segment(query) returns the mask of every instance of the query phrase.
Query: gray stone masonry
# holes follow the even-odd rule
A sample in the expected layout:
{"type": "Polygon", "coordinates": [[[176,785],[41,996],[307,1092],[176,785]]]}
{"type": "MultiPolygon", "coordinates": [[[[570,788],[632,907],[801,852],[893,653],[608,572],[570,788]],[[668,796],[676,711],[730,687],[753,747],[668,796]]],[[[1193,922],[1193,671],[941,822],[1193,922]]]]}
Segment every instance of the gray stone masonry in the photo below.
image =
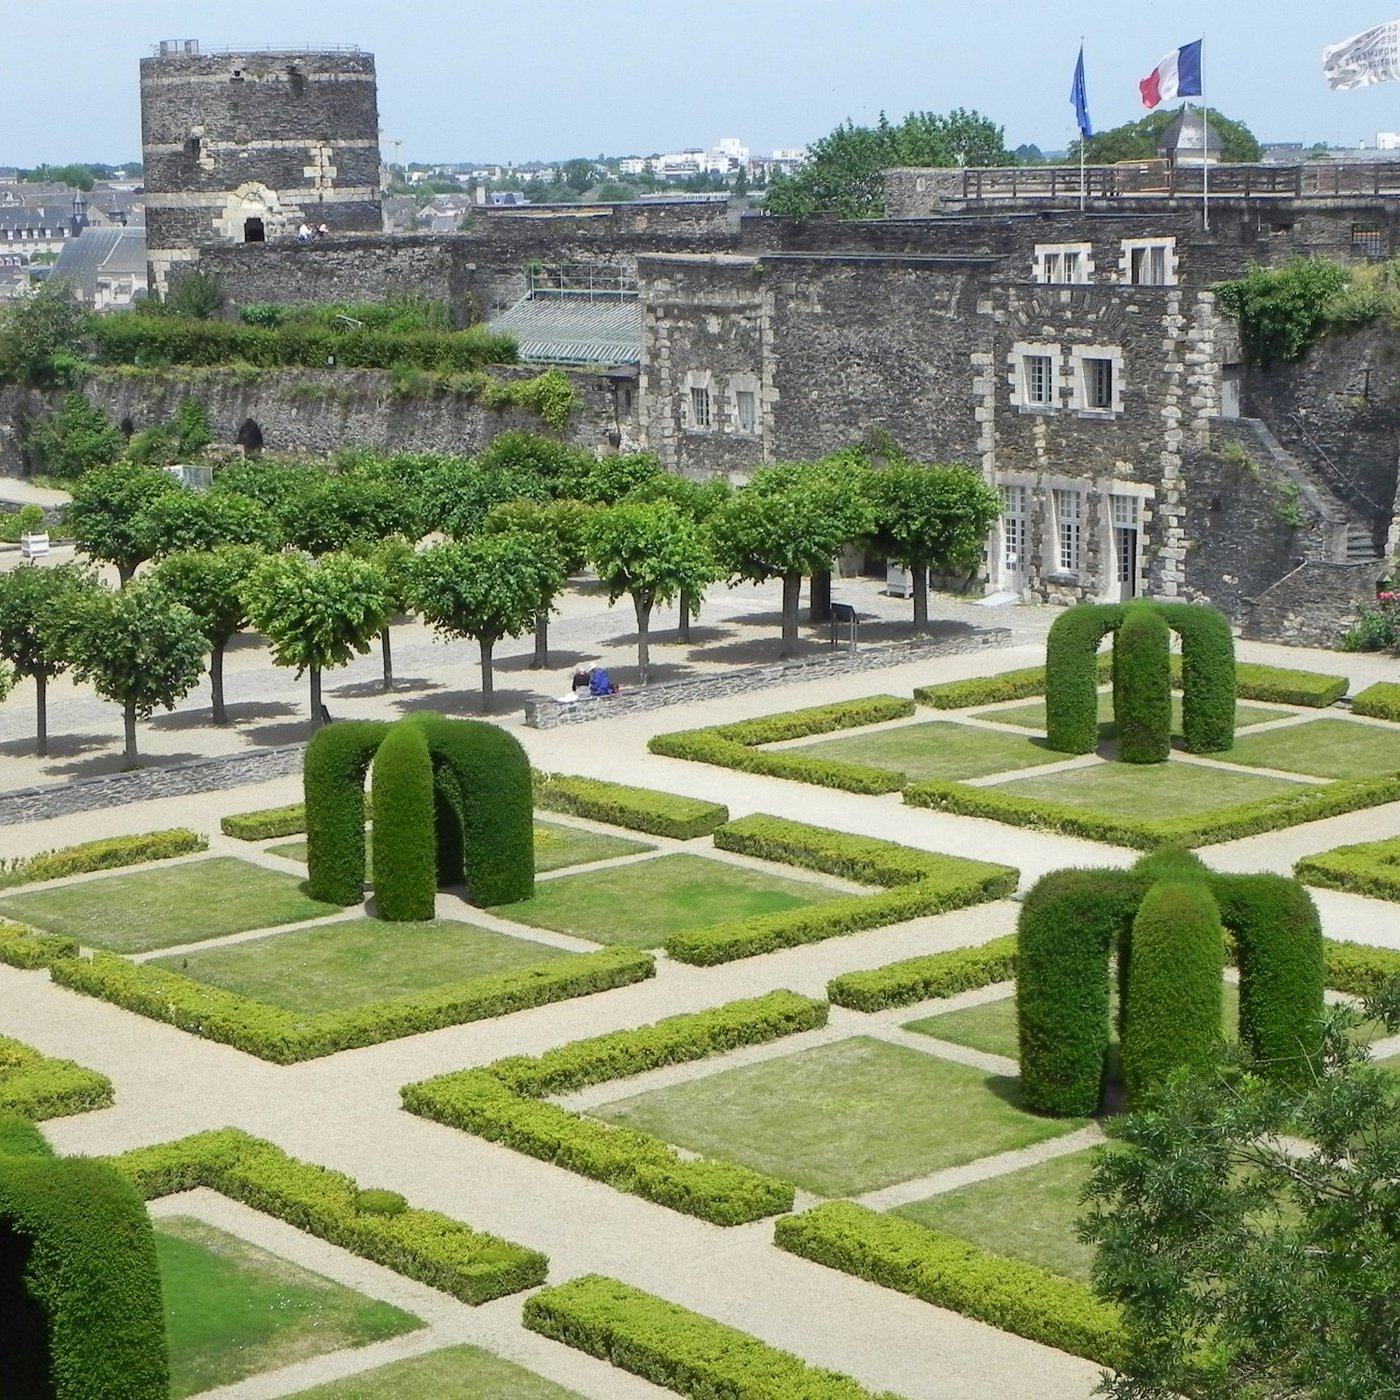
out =
{"type": "Polygon", "coordinates": [[[764,690],[830,676],[871,671],[918,661],[1011,645],[1012,636],[1009,628],[996,627],[967,630],[885,646],[850,649],[844,643],[827,656],[782,662],[688,680],[619,691],[616,695],[567,701],[546,699],[527,702],[524,719],[528,727],[547,729],[764,690]]]}
{"type": "Polygon", "coordinates": [[[1308,560],[1258,596],[1244,601],[1242,637],[1249,640],[1267,640],[1295,646],[1335,648],[1356,618],[1358,606],[1375,602],[1377,587],[1384,579],[1387,567],[1378,561],[1342,563],[1308,560]]]}

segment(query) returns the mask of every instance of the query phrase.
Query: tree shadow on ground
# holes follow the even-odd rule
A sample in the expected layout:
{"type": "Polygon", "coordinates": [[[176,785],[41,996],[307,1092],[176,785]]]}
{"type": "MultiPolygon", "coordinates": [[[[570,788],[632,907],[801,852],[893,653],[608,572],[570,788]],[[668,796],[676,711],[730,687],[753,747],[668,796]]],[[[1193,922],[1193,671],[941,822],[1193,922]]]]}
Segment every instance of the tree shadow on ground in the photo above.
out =
{"type": "Polygon", "coordinates": [[[451,718],[492,720],[511,717],[529,701],[545,698],[541,691],[499,686],[493,691],[492,711],[482,714],[480,690],[445,690],[430,696],[407,697],[394,702],[394,707],[404,714],[423,711],[441,713],[451,718]]]}
{"type": "Polygon", "coordinates": [[[782,660],[808,660],[836,654],[824,637],[799,637],[797,656],[793,658],[780,658],[781,639],[778,635],[750,638],[720,645],[697,648],[688,654],[691,660],[698,662],[728,664],[736,667],[775,664],[782,660]]]}
{"type": "MultiPolygon", "coordinates": [[[[71,762],[47,765],[45,769],[47,774],[75,779],[108,775],[128,770],[120,737],[112,736],[108,751],[83,759],[77,759],[71,762]]],[[[166,768],[177,764],[209,757],[196,752],[182,752],[149,754],[140,752],[140,736],[138,731],[138,754],[135,769],[166,768]]]]}
{"type": "MultiPolygon", "coordinates": [[[[575,667],[583,663],[597,664],[597,654],[592,652],[557,649],[551,646],[548,655],[548,666],[540,669],[545,672],[575,667]]],[[[526,671],[534,669],[534,655],[531,651],[502,657],[494,661],[493,668],[497,673],[526,671]]]]}
{"type": "MultiPolygon", "coordinates": [[[[95,733],[51,733],[49,737],[47,759],[73,758],[83,754],[104,748],[118,741],[112,735],[95,733]]],[[[32,735],[0,743],[0,757],[27,758],[36,757],[36,738],[32,735]]]]}
{"type": "MultiPolygon", "coordinates": [[[[243,731],[243,736],[251,747],[275,747],[308,741],[317,730],[311,719],[303,710],[299,717],[290,719],[284,723],[260,725],[243,731]]],[[[296,714],[299,707],[294,707],[290,713],[296,714]]]]}
{"type": "Polygon", "coordinates": [[[148,722],[153,729],[160,731],[179,731],[200,728],[234,728],[251,721],[275,719],[296,714],[298,706],[287,702],[239,702],[227,705],[229,726],[215,726],[210,709],[206,706],[153,716],[148,722]]]}
{"type": "Polygon", "coordinates": [[[403,677],[395,676],[392,691],[384,691],[382,675],[374,679],[343,684],[324,691],[324,698],[328,701],[336,697],[353,698],[371,698],[386,694],[409,694],[441,691],[446,688],[443,684],[424,677],[408,676],[403,677]]]}

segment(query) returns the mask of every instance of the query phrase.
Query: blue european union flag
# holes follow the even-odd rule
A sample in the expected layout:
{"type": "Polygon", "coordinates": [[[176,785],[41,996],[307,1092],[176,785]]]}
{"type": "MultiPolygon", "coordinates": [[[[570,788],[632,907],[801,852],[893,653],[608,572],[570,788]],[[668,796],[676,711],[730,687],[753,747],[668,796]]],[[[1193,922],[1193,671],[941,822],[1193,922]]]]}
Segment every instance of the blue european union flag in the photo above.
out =
{"type": "Polygon", "coordinates": [[[1087,107],[1087,98],[1083,48],[1082,44],[1075,69],[1071,93],[1071,98],[1081,136],[1086,141],[1094,135],[1087,107]]]}

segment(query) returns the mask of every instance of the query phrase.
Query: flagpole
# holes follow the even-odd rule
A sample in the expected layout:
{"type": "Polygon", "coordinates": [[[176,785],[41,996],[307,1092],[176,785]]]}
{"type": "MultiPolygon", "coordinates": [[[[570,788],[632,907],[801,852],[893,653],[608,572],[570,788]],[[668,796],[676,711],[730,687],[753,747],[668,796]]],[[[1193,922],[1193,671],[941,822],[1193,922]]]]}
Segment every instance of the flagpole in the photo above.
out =
{"type": "MultiPolygon", "coordinates": [[[[1081,128],[1080,138],[1080,213],[1084,212],[1086,208],[1086,150],[1087,140],[1081,128]]],[[[1083,60],[1084,34],[1081,35],[1080,64],[1083,60]]]]}
{"type": "MultiPolygon", "coordinates": [[[[1210,232],[1209,200],[1209,112],[1204,79],[1204,61],[1202,61],[1201,91],[1202,95],[1203,141],[1203,232],[1210,232]]],[[[1204,31],[1202,37],[1202,53],[1203,51],[1204,31]]]]}

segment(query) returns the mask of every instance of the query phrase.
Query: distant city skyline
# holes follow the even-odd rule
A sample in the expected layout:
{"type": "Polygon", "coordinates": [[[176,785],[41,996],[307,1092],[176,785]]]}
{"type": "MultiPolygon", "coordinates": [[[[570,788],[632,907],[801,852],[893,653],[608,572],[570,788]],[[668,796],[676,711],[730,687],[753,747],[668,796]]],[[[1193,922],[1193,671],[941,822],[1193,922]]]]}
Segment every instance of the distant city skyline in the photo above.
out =
{"type": "MultiPolygon", "coordinates": [[[[0,163],[26,166],[82,160],[121,162],[140,153],[138,62],[161,39],[195,38],[208,48],[353,44],[376,54],[385,154],[401,161],[527,162],[662,152],[738,137],[757,154],[807,145],[847,119],[872,124],[883,110],[895,121],[909,111],[973,107],[1005,127],[1007,145],[1063,149],[1074,135],[1069,86],[1079,38],[1067,13],[1020,1],[976,8],[924,0],[880,0],[865,8],[819,0],[713,0],[703,13],[627,0],[600,9],[570,0],[535,0],[531,6],[465,7],[439,0],[398,8],[356,0],[305,0],[290,21],[287,7],[262,0],[205,0],[197,7],[165,0],[72,0],[64,6],[23,8],[10,17],[0,66],[7,113],[0,129],[0,163]]],[[[1206,100],[1249,125],[1261,140],[1351,145],[1400,128],[1400,82],[1347,93],[1331,93],[1321,74],[1322,47],[1400,13],[1345,1],[1325,8],[1303,0],[1239,0],[1228,8],[1190,0],[1142,0],[1102,14],[1102,31],[1085,37],[1089,109],[1098,130],[1142,116],[1136,85],[1166,51],[1205,33],[1206,100]]]]}

